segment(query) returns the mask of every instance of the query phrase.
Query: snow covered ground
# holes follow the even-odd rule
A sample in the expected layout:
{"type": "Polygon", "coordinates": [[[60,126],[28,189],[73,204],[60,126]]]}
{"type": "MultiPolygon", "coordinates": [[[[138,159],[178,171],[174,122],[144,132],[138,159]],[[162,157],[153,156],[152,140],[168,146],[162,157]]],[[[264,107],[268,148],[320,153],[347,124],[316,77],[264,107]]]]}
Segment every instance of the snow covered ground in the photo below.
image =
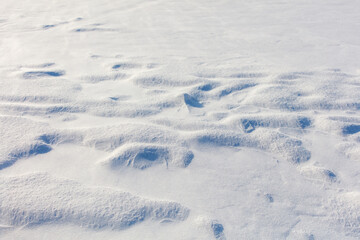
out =
{"type": "Polygon", "coordinates": [[[219,239],[360,239],[360,2],[356,0],[233,1],[229,0],[146,0],[117,1],[111,0],[23,0],[19,1],[1,0],[0,13],[0,239],[219,239]]]}

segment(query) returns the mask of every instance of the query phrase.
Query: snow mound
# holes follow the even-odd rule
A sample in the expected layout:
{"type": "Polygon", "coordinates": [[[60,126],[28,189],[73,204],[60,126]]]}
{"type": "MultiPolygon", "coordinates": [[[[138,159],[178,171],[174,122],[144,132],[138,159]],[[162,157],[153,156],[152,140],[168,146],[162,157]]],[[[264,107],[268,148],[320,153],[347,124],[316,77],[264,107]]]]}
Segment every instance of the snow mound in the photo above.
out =
{"type": "Polygon", "coordinates": [[[360,193],[356,191],[348,192],[340,195],[335,199],[331,201],[330,205],[331,211],[331,215],[336,224],[346,231],[350,236],[358,237],[360,233],[360,221],[359,217],[360,211],[360,193]]]}
{"type": "Polygon", "coordinates": [[[102,163],[106,165],[110,165],[113,169],[122,166],[129,166],[141,169],[145,169],[154,165],[160,164],[164,164],[167,166],[171,164],[182,167],[187,167],[191,162],[194,157],[193,153],[185,148],[180,148],[175,146],[171,146],[148,144],[126,144],[114,151],[109,158],[102,163]]]}
{"type": "Polygon", "coordinates": [[[244,135],[242,132],[226,131],[207,131],[199,132],[195,138],[198,143],[208,145],[222,146],[239,147],[246,147],[253,148],[270,152],[276,154],[293,163],[298,163],[305,162],[309,160],[311,156],[311,152],[302,146],[302,141],[277,132],[271,131],[264,129],[259,129],[253,133],[244,135]]]}
{"type": "Polygon", "coordinates": [[[49,131],[49,127],[48,125],[29,120],[19,117],[8,117],[0,116],[0,134],[3,140],[3,144],[1,144],[0,149],[0,170],[9,167],[15,163],[20,159],[39,154],[44,154],[52,150],[51,146],[48,144],[36,139],[39,134],[49,131]]]}
{"type": "Polygon", "coordinates": [[[300,171],[303,176],[304,176],[309,180],[314,182],[323,184],[326,183],[333,183],[338,181],[339,180],[337,176],[333,171],[319,167],[315,166],[307,166],[302,168],[301,169],[300,171]]]}
{"type": "Polygon", "coordinates": [[[15,226],[34,226],[46,223],[66,224],[68,223],[95,229],[104,228],[116,229],[121,230],[149,219],[155,221],[160,221],[166,219],[177,221],[185,220],[189,214],[189,210],[177,203],[160,201],[153,201],[140,198],[127,193],[107,188],[87,187],[70,180],[57,179],[41,173],[15,177],[1,177],[0,198],[0,217],[3,224],[15,226]]]}

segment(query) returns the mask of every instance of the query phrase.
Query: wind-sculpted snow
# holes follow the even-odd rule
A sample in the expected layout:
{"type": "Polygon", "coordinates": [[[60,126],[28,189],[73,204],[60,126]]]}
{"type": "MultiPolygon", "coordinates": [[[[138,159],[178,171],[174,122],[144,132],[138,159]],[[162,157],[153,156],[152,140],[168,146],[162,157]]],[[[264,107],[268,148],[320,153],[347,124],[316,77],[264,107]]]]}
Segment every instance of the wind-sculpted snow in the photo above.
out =
{"type": "Polygon", "coordinates": [[[268,151],[272,153],[276,154],[289,161],[293,163],[300,163],[308,161],[310,159],[311,155],[310,151],[303,147],[301,141],[297,139],[291,138],[283,134],[278,133],[265,130],[259,130],[250,135],[241,134],[241,132],[229,132],[225,131],[215,132],[207,132],[198,134],[197,141],[202,144],[208,144],[218,146],[243,147],[256,148],[262,150],[268,151]]]}
{"type": "Polygon", "coordinates": [[[308,180],[318,183],[333,183],[337,181],[337,177],[335,173],[333,171],[319,167],[313,166],[307,166],[309,167],[304,167],[300,170],[302,175],[308,180]]]}
{"type": "Polygon", "coordinates": [[[96,83],[104,81],[108,81],[112,80],[113,81],[120,80],[126,78],[126,76],[125,74],[117,73],[118,74],[106,75],[96,75],[84,76],[83,79],[84,80],[87,82],[92,83],[96,83]]]}
{"type": "Polygon", "coordinates": [[[190,164],[194,157],[194,154],[190,151],[183,147],[162,145],[136,144],[128,144],[121,147],[113,152],[111,157],[103,162],[106,165],[110,165],[110,167],[114,168],[122,166],[129,166],[141,169],[145,169],[154,165],[158,164],[162,164],[167,166],[170,164],[182,167],[186,167],[190,164]]]}
{"type": "Polygon", "coordinates": [[[113,168],[124,166],[132,167],[141,169],[145,169],[157,164],[162,164],[167,167],[169,166],[187,167],[195,156],[189,148],[189,144],[183,139],[176,132],[159,127],[140,124],[133,124],[130,123],[111,126],[104,128],[93,128],[74,131],[61,131],[45,134],[38,137],[36,141],[40,141],[47,146],[72,143],[83,146],[93,147],[100,150],[111,153],[103,163],[113,168]]]}
{"type": "Polygon", "coordinates": [[[0,147],[0,170],[11,166],[16,163],[20,159],[25,158],[39,154],[44,154],[50,152],[52,149],[50,145],[41,141],[36,139],[36,136],[49,130],[48,124],[43,124],[28,120],[18,117],[0,117],[0,134],[2,139],[2,143],[0,147]]]}
{"type": "Polygon", "coordinates": [[[143,87],[155,88],[174,87],[181,87],[193,85],[197,83],[196,79],[185,80],[175,79],[171,79],[174,77],[165,75],[166,76],[161,76],[154,75],[156,76],[147,76],[140,78],[135,79],[135,83],[143,87]]]}
{"type": "MultiPolygon", "coordinates": [[[[233,79],[219,87],[220,79],[217,84],[196,87],[188,93],[174,97],[162,94],[155,97],[151,96],[147,104],[128,103],[134,106],[126,109],[126,103],[107,102],[101,101],[97,102],[93,101],[81,106],[80,102],[68,106],[64,105],[41,107],[31,107],[26,105],[12,106],[9,110],[31,114],[51,114],[84,112],[88,111],[100,116],[107,117],[120,116],[134,118],[151,116],[159,114],[164,110],[174,108],[180,109],[186,105],[190,112],[197,108],[206,110],[207,106],[225,96],[246,91],[245,93],[238,95],[243,99],[240,106],[244,103],[249,106],[248,101],[260,91],[259,99],[269,97],[267,104],[275,103],[282,109],[291,111],[310,108],[305,104],[301,104],[304,94],[300,93],[296,94],[292,90],[288,89],[286,81],[303,81],[299,84],[304,85],[307,80],[317,74],[313,73],[297,73],[283,74],[279,78],[262,74],[243,73],[231,74],[231,78],[239,78],[240,84],[233,79]],[[251,96],[248,92],[247,88],[254,88],[251,96]],[[273,78],[273,84],[269,84],[269,79],[273,78]],[[262,89],[266,89],[267,93],[263,93],[262,89]],[[280,87],[276,86],[285,81],[280,87]],[[261,83],[266,79],[266,84],[261,83]],[[275,89],[270,91],[268,87],[275,89]],[[284,104],[289,106],[284,108],[284,104]]],[[[198,137],[198,142],[216,144],[220,146],[247,147],[259,149],[275,153],[291,162],[297,163],[304,162],[310,159],[311,153],[303,146],[302,141],[290,136],[278,133],[270,129],[284,128],[303,129],[309,128],[314,120],[301,114],[285,113],[275,115],[239,114],[232,106],[230,110],[235,112],[222,124],[216,124],[212,126],[213,130],[211,134],[207,134],[198,137]],[[223,133],[224,128],[229,132],[223,133]]],[[[146,144],[159,144],[159,149],[151,148],[146,151],[154,151],[158,162],[170,163],[170,152],[178,151],[175,146],[168,145],[168,140],[174,144],[181,143],[185,149],[189,149],[189,139],[183,138],[173,132],[159,128],[154,125],[149,127],[142,125],[132,125],[127,124],[99,129],[89,129],[86,134],[78,132],[78,136],[81,136],[81,144],[88,146],[94,146],[99,149],[111,151],[127,143],[144,143],[143,150],[139,149],[125,157],[120,154],[118,158],[122,161],[130,161],[134,165],[134,159],[145,149],[146,144]]],[[[168,80],[164,77],[140,78],[135,82],[145,87],[166,87],[170,85],[181,86],[193,85],[197,82],[192,80],[179,85],[180,81],[168,80]]],[[[357,125],[348,125],[343,128],[343,134],[353,134],[357,132],[357,125]]],[[[338,89],[332,88],[326,92],[329,96],[325,100],[337,95],[338,89]]],[[[327,73],[320,75],[333,81],[334,76],[327,73]]],[[[313,104],[315,109],[319,106],[326,106],[327,102],[319,105],[313,104]]],[[[345,105],[350,109],[356,105],[351,103],[345,105]]],[[[317,88],[310,88],[321,92],[322,85],[317,88]]],[[[335,73],[335,77],[338,76],[344,78],[343,74],[335,73]]],[[[27,154],[12,154],[17,157],[27,154]]],[[[253,104],[257,106],[258,99],[253,104]]],[[[107,76],[100,78],[107,80],[107,76]]],[[[309,92],[309,88],[304,88],[305,89],[309,92]]],[[[192,161],[186,160],[189,164],[192,161]]],[[[211,109],[209,113],[215,110],[211,109]]]]}
{"type": "Polygon", "coordinates": [[[2,223],[14,226],[36,226],[47,223],[56,224],[75,224],[82,227],[86,227],[96,229],[104,228],[117,229],[125,229],[146,220],[159,221],[166,219],[174,221],[182,221],[186,219],[190,211],[178,203],[161,201],[153,201],[140,198],[125,192],[121,192],[107,188],[98,188],[82,186],[78,183],[68,180],[53,178],[46,174],[33,174],[15,177],[1,177],[0,204],[0,214],[2,223]]]}
{"type": "MultiPolygon", "coordinates": [[[[357,111],[358,94],[350,88],[352,76],[335,73],[335,77],[330,73],[286,73],[277,75],[242,73],[215,74],[210,81],[202,77],[181,82],[167,75],[159,77],[133,77],[135,69],[141,69],[145,64],[129,65],[118,63],[117,67],[108,67],[108,74],[78,76],[79,85],[70,82],[65,74],[61,76],[63,87],[70,91],[63,93],[50,94],[43,90],[38,93],[14,95],[2,92],[0,110],[13,116],[2,117],[2,137],[7,140],[1,151],[0,171],[5,170],[40,155],[48,156],[62,145],[80,146],[100,150],[103,155],[88,165],[100,172],[136,169],[140,172],[149,172],[151,168],[168,170],[192,168],[192,164],[196,164],[198,149],[255,150],[265,152],[280,162],[284,161],[294,168],[305,183],[317,185],[335,186],[342,183],[344,177],[340,171],[323,163],[314,162],[313,146],[305,136],[315,130],[332,133],[344,139],[334,150],[353,161],[358,157],[359,133],[358,129],[359,121],[356,116],[344,116],[333,114],[312,114],[308,111],[357,111]],[[82,126],[83,114],[104,120],[115,119],[108,123],[82,126]],[[55,125],[40,124],[35,118],[53,117],[55,125]],[[113,91],[112,86],[131,86],[134,91],[113,91]],[[323,83],[309,86],[314,76],[321,76],[323,83]],[[338,75],[344,78],[344,84],[334,87],[337,83],[334,79],[338,75]],[[58,122],[69,123],[67,127],[58,127],[58,122]],[[76,101],[72,93],[79,93],[76,101]],[[324,94],[321,99],[314,94],[324,94]],[[116,74],[110,71],[125,71],[116,74]],[[347,91],[349,95],[343,95],[342,91],[347,91]],[[323,84],[330,84],[325,90],[323,84]],[[184,116],[181,121],[177,116],[184,116]],[[100,85],[105,84],[104,91],[100,85]],[[92,97],[86,93],[93,93],[92,97]],[[293,88],[298,85],[303,87],[293,88]]],[[[67,180],[57,180],[47,175],[33,175],[24,177],[4,178],[3,184],[7,186],[1,193],[4,198],[1,204],[2,223],[12,226],[29,226],[50,223],[72,224],[92,228],[124,229],[147,219],[162,221],[186,220],[189,210],[174,203],[162,203],[143,200],[133,196],[104,189],[94,190],[67,180]],[[16,183],[20,187],[11,196],[8,189],[16,183]],[[36,204],[29,208],[24,208],[31,202],[43,202],[43,209],[36,204]],[[31,195],[28,184],[36,185],[38,190],[31,195]],[[27,193],[28,198],[24,199],[19,192],[27,193]],[[92,201],[86,204],[84,196],[92,201]],[[10,204],[10,198],[17,200],[10,204]],[[48,195],[39,195],[46,191],[48,195]]],[[[332,211],[334,224],[358,224],[345,210],[351,203],[345,202],[345,208],[337,207],[339,213],[332,211]]],[[[226,229],[222,223],[212,223],[209,230],[215,239],[225,239],[226,229]]],[[[47,85],[52,76],[27,71],[28,77],[18,81],[39,81],[47,85]]],[[[262,197],[267,204],[275,203],[280,197],[266,191],[262,197]]],[[[345,231],[357,236],[356,227],[344,227],[345,231]]]]}
{"type": "Polygon", "coordinates": [[[16,1],[2,0],[0,11],[0,143],[0,239],[9,239],[160,239],[359,239],[359,208],[360,110],[359,31],[355,31],[360,21],[358,0],[349,0],[340,5],[336,0],[304,1],[214,1],[106,0],[80,1],[58,0],[16,1]],[[148,200],[136,196],[174,201],[170,202],[148,200]]]}
{"type": "Polygon", "coordinates": [[[51,146],[50,146],[46,144],[36,143],[32,143],[31,145],[22,147],[22,148],[14,150],[13,152],[9,153],[7,157],[5,157],[5,159],[0,162],[0,170],[9,167],[15,163],[20,159],[29,157],[40,154],[44,154],[49,152],[52,150],[51,146]]]}
{"type": "Polygon", "coordinates": [[[360,221],[359,217],[360,207],[360,194],[357,190],[353,192],[349,192],[340,194],[337,198],[330,202],[331,214],[332,220],[336,224],[340,225],[340,228],[346,230],[347,234],[351,236],[358,237],[360,233],[360,221]]]}
{"type": "Polygon", "coordinates": [[[250,114],[247,116],[235,117],[229,121],[233,122],[234,126],[237,126],[247,133],[250,133],[258,128],[286,128],[305,129],[310,127],[313,121],[309,118],[304,116],[294,116],[288,115],[280,116],[282,115],[276,116],[264,116],[258,115],[254,116],[254,114],[250,114]]]}
{"type": "Polygon", "coordinates": [[[352,82],[352,79],[356,77],[336,72],[326,72],[324,73],[318,73],[302,75],[289,75],[297,77],[289,77],[285,78],[282,74],[279,79],[275,77],[271,80],[255,89],[253,93],[246,98],[243,102],[245,104],[253,104],[257,106],[280,109],[288,111],[297,111],[313,109],[320,110],[358,110],[360,106],[359,101],[358,86],[352,82]]]}

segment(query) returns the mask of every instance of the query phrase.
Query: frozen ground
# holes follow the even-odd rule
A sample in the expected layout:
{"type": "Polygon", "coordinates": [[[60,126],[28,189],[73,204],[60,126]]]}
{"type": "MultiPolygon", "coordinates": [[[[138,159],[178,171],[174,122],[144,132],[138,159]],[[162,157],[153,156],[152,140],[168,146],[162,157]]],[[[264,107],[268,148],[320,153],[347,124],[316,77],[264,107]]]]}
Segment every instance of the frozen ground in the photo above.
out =
{"type": "Polygon", "coordinates": [[[0,239],[219,239],[360,239],[360,4],[358,0],[234,1],[227,0],[207,1],[134,0],[130,1],[99,0],[87,1],[52,0],[2,0],[0,10],[0,208],[0,239]]]}

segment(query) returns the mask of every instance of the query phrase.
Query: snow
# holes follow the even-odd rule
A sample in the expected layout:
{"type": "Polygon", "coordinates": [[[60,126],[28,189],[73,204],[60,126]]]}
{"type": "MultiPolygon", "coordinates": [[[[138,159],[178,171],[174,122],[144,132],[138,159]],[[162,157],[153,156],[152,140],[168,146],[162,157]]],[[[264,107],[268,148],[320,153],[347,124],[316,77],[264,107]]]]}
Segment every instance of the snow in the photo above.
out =
{"type": "Polygon", "coordinates": [[[360,114],[360,67],[359,2],[355,0],[235,1],[196,1],[144,0],[122,1],[99,0],[87,1],[3,0],[0,15],[0,177],[0,239],[9,239],[297,239],[360,239],[360,114]]]}
{"type": "Polygon", "coordinates": [[[145,201],[138,198],[134,197],[127,193],[120,193],[110,189],[92,189],[83,187],[68,180],[63,180],[53,179],[45,174],[32,174],[29,176],[23,176],[6,179],[2,179],[2,190],[1,216],[4,221],[14,226],[35,225],[39,225],[50,222],[53,223],[62,222],[69,223],[92,228],[103,228],[108,227],[112,229],[123,229],[145,220],[150,217],[157,220],[161,219],[182,220],[188,216],[188,210],[175,203],[166,203],[145,201]]]}

